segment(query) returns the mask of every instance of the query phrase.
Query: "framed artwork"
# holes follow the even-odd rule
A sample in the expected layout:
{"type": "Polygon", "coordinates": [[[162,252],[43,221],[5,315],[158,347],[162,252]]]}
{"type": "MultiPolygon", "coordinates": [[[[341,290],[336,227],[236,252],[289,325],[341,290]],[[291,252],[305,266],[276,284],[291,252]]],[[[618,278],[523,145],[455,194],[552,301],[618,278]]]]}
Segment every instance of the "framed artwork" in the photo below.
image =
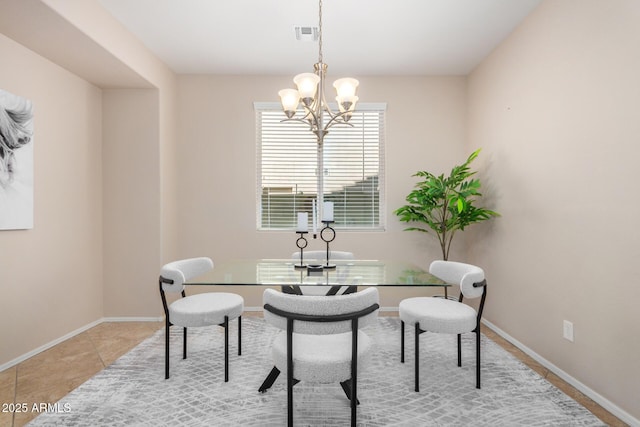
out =
{"type": "Polygon", "coordinates": [[[33,229],[33,181],[33,143],[33,110],[31,101],[0,89],[0,230],[33,229]]]}

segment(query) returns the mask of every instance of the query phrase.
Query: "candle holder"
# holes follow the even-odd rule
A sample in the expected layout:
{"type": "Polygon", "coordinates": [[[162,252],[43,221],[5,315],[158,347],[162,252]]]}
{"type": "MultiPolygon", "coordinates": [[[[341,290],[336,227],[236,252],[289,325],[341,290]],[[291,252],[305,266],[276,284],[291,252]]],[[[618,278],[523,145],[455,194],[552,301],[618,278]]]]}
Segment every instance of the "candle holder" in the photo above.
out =
{"type": "Polygon", "coordinates": [[[296,241],[296,245],[300,250],[300,262],[299,264],[295,264],[294,267],[296,270],[300,269],[306,269],[307,265],[303,263],[303,254],[304,248],[306,248],[308,244],[308,242],[305,237],[304,235],[308,233],[309,232],[303,231],[297,231],[296,233],[300,235],[300,236],[296,241]]]}
{"type": "Polygon", "coordinates": [[[321,230],[320,235],[321,239],[326,243],[326,264],[322,267],[325,269],[336,269],[336,264],[330,264],[330,244],[335,238],[336,234],[334,229],[329,225],[335,222],[333,221],[329,221],[323,220],[322,223],[326,226],[321,230]]]}

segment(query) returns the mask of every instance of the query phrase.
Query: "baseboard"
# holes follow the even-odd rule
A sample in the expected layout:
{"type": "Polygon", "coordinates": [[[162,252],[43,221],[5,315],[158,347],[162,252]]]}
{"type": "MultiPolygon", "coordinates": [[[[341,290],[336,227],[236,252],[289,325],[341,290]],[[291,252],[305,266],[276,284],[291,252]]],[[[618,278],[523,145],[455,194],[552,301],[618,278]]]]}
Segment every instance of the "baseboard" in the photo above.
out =
{"type": "Polygon", "coordinates": [[[164,321],[164,316],[160,316],[156,317],[108,317],[102,318],[99,323],[108,322],[159,322],[164,321]]]}
{"type": "Polygon", "coordinates": [[[535,352],[534,351],[487,320],[483,319],[482,323],[506,340],[517,347],[532,358],[566,382],[590,398],[619,419],[633,427],[640,427],[640,421],[636,418],[601,395],[564,371],[535,352]]]}
{"type": "Polygon", "coordinates": [[[4,364],[0,365],[0,372],[12,367],[28,359],[65,341],[103,322],[103,319],[99,319],[82,327],[68,333],[35,349],[24,354],[4,364]]]}
{"type": "Polygon", "coordinates": [[[0,372],[10,368],[36,355],[53,347],[102,323],[107,322],[157,322],[164,321],[164,316],[158,317],[105,317],[94,321],[47,343],[18,357],[4,364],[0,365],[0,372]]]}

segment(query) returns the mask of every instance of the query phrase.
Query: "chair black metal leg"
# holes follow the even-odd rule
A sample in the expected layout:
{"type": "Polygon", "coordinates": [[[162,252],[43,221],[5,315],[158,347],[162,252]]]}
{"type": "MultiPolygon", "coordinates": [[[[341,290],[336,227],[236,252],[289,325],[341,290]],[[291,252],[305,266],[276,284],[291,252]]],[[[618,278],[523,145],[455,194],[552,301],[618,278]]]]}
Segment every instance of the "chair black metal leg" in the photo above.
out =
{"type": "Polygon", "coordinates": [[[357,407],[357,401],[358,403],[357,395],[357,391],[355,387],[354,387],[352,391],[352,396],[350,404],[351,404],[351,427],[356,427],[357,407]]]}
{"type": "Polygon", "coordinates": [[[239,316],[238,319],[238,354],[240,357],[241,353],[241,341],[242,343],[241,336],[241,332],[242,316],[239,316]]]}
{"type": "Polygon", "coordinates": [[[457,334],[457,343],[458,361],[458,367],[461,367],[461,334],[457,334]]]}
{"type": "Polygon", "coordinates": [[[185,326],[183,329],[183,359],[186,359],[187,357],[187,329],[185,326]]]}
{"type": "MultiPolygon", "coordinates": [[[[266,392],[275,382],[281,372],[278,368],[274,366],[268,375],[263,382],[258,391],[262,393],[266,392]]],[[[293,386],[300,382],[300,380],[293,378],[293,386]]]]}
{"type": "Polygon", "coordinates": [[[170,334],[170,325],[168,320],[166,320],[165,331],[165,379],[169,378],[169,350],[170,338],[169,340],[170,334]]]}
{"type": "Polygon", "coordinates": [[[293,427],[293,387],[294,383],[293,370],[293,319],[288,317],[287,322],[287,405],[288,409],[287,413],[288,423],[288,427],[293,427]]]}
{"type": "Polygon", "coordinates": [[[224,317],[225,351],[225,359],[224,374],[225,378],[224,381],[228,383],[229,371],[229,353],[228,349],[229,345],[229,323],[228,325],[229,320],[228,315],[224,317]]]}
{"type": "Polygon", "coordinates": [[[405,353],[404,355],[405,347],[405,335],[404,337],[405,331],[405,325],[404,321],[401,321],[401,363],[404,363],[405,361],[405,353]]]}
{"type": "Polygon", "coordinates": [[[481,356],[480,351],[480,329],[479,326],[476,330],[476,388],[479,389],[481,388],[480,383],[481,359],[480,361],[481,356]]]}
{"type": "Polygon", "coordinates": [[[419,324],[418,321],[415,325],[415,392],[419,392],[419,337],[420,333],[419,324]]]}
{"type": "Polygon", "coordinates": [[[263,382],[258,391],[262,393],[266,392],[274,383],[278,377],[280,373],[280,370],[276,367],[274,366],[268,375],[263,382]]]}
{"type": "MultiPolygon", "coordinates": [[[[342,381],[340,384],[347,398],[347,399],[351,401],[351,394],[352,386],[350,378],[349,380],[342,381]]],[[[356,404],[360,405],[359,399],[356,399],[356,404]]]]}
{"type": "Polygon", "coordinates": [[[288,427],[293,427],[293,395],[292,397],[293,389],[293,385],[291,381],[288,381],[287,386],[287,423],[288,427]]]}
{"type": "Polygon", "coordinates": [[[351,375],[352,377],[350,382],[351,394],[351,426],[356,427],[357,407],[357,382],[358,374],[357,376],[358,360],[358,318],[352,319],[352,344],[351,367],[351,375]]]}

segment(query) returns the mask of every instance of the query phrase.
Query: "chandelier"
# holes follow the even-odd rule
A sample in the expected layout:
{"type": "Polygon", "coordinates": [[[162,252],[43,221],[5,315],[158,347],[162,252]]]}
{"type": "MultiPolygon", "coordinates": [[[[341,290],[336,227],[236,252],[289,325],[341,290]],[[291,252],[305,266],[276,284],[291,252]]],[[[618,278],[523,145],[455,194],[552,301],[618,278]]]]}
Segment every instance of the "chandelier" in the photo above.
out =
{"type": "Polygon", "coordinates": [[[314,64],[314,73],[304,73],[296,75],[293,80],[298,89],[283,89],[278,92],[286,118],[282,121],[296,121],[308,124],[311,131],[316,135],[318,143],[322,144],[324,137],[332,126],[339,124],[352,125],[348,122],[355,108],[358,98],[355,94],[359,81],[353,78],[341,78],[332,83],[337,93],[336,99],[338,107],[337,113],[331,110],[324,96],[325,80],[327,65],[323,62],[322,43],[322,0],[319,0],[319,54],[318,63],[314,64]],[[304,116],[300,118],[294,118],[300,102],[304,110],[304,116]]]}

